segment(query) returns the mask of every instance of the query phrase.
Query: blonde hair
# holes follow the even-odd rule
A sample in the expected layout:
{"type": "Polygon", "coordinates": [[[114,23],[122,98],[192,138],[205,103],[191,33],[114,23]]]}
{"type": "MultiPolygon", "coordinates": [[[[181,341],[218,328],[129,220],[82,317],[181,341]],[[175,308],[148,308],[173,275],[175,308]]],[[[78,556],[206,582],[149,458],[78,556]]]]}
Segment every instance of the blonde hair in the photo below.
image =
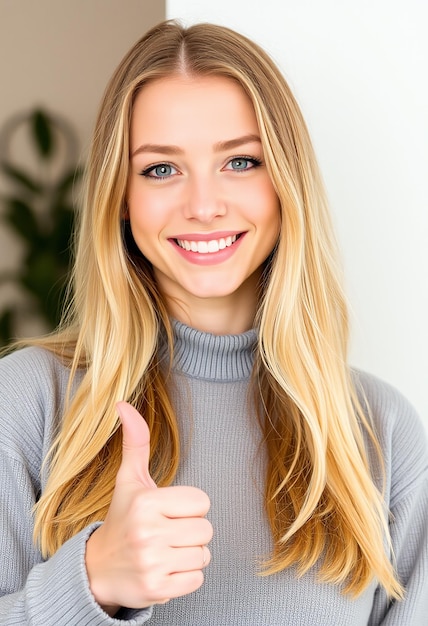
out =
{"type": "Polygon", "coordinates": [[[125,399],[137,406],[150,425],[152,447],[151,472],[159,486],[172,483],[180,457],[176,420],[156,358],[160,331],[165,328],[171,345],[171,330],[167,311],[148,264],[136,248],[123,220],[129,163],[129,132],[133,101],[146,82],[181,72],[196,76],[221,75],[237,81],[248,94],[257,115],[266,163],[281,204],[281,235],[263,276],[262,294],[256,320],[259,331],[259,347],[254,370],[254,390],[263,406],[260,418],[269,459],[266,482],[265,501],[274,541],[273,553],[267,557],[262,574],[269,575],[294,564],[301,575],[320,560],[320,578],[343,586],[345,592],[358,596],[375,578],[391,597],[402,598],[402,590],[384,547],[390,545],[384,502],[372,479],[364,441],[364,430],[375,444],[380,459],[380,448],[357,395],[347,363],[348,319],[326,198],[307,129],[298,106],[283,77],[266,53],[250,40],[226,28],[202,23],[185,29],[176,22],[165,22],[152,29],[129,51],[113,75],[104,96],[97,121],[86,176],[86,194],[80,216],[73,284],[73,300],[61,331],[40,343],[70,364],[70,382],[80,367],[86,370],[75,395],[69,393],[59,433],[49,455],[49,479],[36,509],[35,535],[45,556],[53,554],[65,541],[89,523],[106,517],[121,456],[121,437],[115,402],[125,399]]]}

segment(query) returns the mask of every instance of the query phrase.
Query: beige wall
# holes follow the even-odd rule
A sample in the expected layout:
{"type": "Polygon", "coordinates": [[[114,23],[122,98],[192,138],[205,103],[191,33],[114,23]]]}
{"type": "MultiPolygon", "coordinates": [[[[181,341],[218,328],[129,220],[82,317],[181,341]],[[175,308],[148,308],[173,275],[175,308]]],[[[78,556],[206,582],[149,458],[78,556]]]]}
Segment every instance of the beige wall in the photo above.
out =
{"type": "MultiPolygon", "coordinates": [[[[0,0],[0,128],[11,115],[41,105],[51,111],[63,115],[74,125],[79,136],[82,157],[85,153],[99,101],[107,81],[113,70],[129,47],[151,26],[165,18],[165,0],[0,0]]],[[[0,222],[0,272],[19,263],[20,251],[19,244],[0,222]]],[[[18,297],[16,293],[8,288],[0,286],[0,312],[7,300],[18,297]]],[[[0,178],[0,193],[4,187],[4,181],[0,178]]]]}

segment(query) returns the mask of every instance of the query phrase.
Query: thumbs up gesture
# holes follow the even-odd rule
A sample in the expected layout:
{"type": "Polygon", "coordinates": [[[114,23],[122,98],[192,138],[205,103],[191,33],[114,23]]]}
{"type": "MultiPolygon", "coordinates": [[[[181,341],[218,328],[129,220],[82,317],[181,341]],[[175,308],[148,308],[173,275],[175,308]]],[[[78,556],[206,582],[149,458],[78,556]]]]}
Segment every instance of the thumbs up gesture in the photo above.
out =
{"type": "Polygon", "coordinates": [[[212,526],[205,517],[210,507],[208,496],[198,488],[187,486],[157,488],[149,473],[150,434],[147,424],[138,412],[128,403],[120,402],[117,406],[123,429],[123,457],[117,476],[111,504],[104,522],[88,539],[86,549],[86,565],[91,590],[96,600],[109,615],[114,615],[120,607],[142,608],[193,592],[203,584],[203,570],[210,560],[210,553],[206,545],[212,539],[212,526]]]}

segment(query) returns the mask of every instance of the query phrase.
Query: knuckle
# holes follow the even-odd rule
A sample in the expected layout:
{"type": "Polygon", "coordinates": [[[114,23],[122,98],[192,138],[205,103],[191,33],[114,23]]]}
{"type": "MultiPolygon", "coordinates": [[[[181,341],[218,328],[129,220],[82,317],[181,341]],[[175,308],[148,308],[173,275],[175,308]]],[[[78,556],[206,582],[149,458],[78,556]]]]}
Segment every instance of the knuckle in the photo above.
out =
{"type": "Polygon", "coordinates": [[[126,517],[131,524],[132,522],[144,520],[150,510],[145,502],[144,498],[142,498],[140,493],[135,493],[127,505],[126,509],[126,517]]]}
{"type": "Polygon", "coordinates": [[[161,582],[161,578],[159,574],[155,572],[151,571],[149,576],[144,576],[142,581],[144,584],[145,591],[151,595],[152,597],[156,595],[159,591],[160,586],[161,582]]]}
{"type": "Polygon", "coordinates": [[[158,509],[158,504],[159,497],[158,490],[152,489],[140,489],[135,493],[133,503],[135,508],[140,514],[149,515],[154,511],[158,509]]]}
{"type": "Polygon", "coordinates": [[[149,574],[149,579],[152,579],[161,569],[161,563],[158,551],[153,548],[147,548],[147,549],[138,551],[137,562],[137,569],[141,572],[143,576],[149,574]]]}
{"type": "Polygon", "coordinates": [[[141,592],[145,597],[153,602],[157,602],[163,599],[168,595],[166,592],[167,574],[165,571],[164,565],[154,551],[150,551],[148,554],[144,554],[144,556],[140,556],[139,563],[138,586],[141,592]]]}
{"type": "Polygon", "coordinates": [[[161,580],[156,577],[150,577],[149,579],[145,578],[141,580],[140,587],[145,597],[152,602],[157,602],[165,598],[165,594],[164,587],[161,580]]]}
{"type": "Polygon", "coordinates": [[[136,524],[128,531],[127,536],[128,543],[135,549],[138,550],[147,546],[149,546],[155,541],[158,534],[158,530],[153,524],[149,524],[136,524]]]}

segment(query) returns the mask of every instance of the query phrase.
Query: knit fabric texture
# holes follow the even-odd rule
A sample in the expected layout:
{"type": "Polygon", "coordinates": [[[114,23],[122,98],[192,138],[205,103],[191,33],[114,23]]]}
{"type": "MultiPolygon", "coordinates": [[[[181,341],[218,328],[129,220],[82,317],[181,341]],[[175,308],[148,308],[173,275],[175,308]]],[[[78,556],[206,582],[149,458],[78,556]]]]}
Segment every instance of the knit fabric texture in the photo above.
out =
{"type": "MultiPolygon", "coordinates": [[[[240,335],[215,336],[174,322],[174,345],[173,368],[169,389],[179,423],[182,453],[176,484],[198,486],[208,494],[212,503],[208,516],[214,527],[214,537],[210,545],[213,560],[205,571],[205,581],[199,591],[144,610],[123,609],[112,619],[96,603],[90,591],[84,563],[85,543],[97,524],[92,525],[68,541],[45,563],[32,542],[33,517],[30,510],[46,484],[46,471],[40,469],[62,412],[68,372],[48,351],[30,347],[5,357],[0,363],[0,625],[87,626],[122,624],[160,626],[348,626],[424,626],[428,621],[428,450],[424,428],[410,404],[395,389],[366,373],[354,373],[368,400],[384,455],[386,471],[386,504],[391,510],[391,533],[399,574],[406,589],[405,601],[390,603],[375,581],[357,600],[343,594],[341,587],[319,582],[317,566],[299,579],[293,567],[270,577],[260,577],[260,564],[271,551],[272,542],[263,502],[266,459],[249,386],[257,337],[254,330],[240,335]]],[[[372,454],[374,480],[382,480],[372,454]]]]}

